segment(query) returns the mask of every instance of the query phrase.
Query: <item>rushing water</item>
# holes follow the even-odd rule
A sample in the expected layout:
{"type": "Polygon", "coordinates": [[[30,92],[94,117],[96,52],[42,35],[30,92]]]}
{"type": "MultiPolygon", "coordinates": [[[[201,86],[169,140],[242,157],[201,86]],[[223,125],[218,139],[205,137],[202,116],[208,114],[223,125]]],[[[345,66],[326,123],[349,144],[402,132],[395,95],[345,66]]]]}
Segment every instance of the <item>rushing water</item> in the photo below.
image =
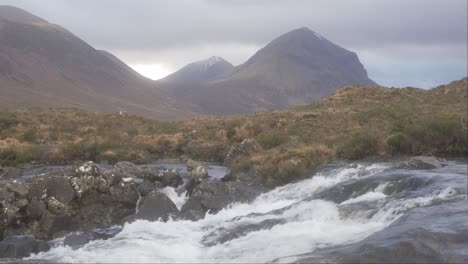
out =
{"type": "MultiPolygon", "coordinates": [[[[29,258],[45,261],[70,262],[180,262],[195,262],[199,263],[216,262],[285,262],[306,261],[311,258],[315,262],[326,258],[325,250],[334,249],[335,253],[353,250],[342,246],[353,245],[374,237],[376,244],[390,245],[388,234],[404,229],[407,234],[423,226],[428,233],[452,232],[468,234],[468,210],[466,197],[467,175],[467,165],[460,162],[450,162],[448,166],[438,169],[421,171],[398,169],[398,163],[377,163],[335,164],[328,166],[309,179],[277,188],[261,195],[250,204],[234,204],[214,215],[209,214],[203,219],[195,222],[189,221],[150,222],[140,220],[124,226],[120,233],[106,240],[95,240],[76,250],[66,246],[59,245],[46,252],[40,253],[29,258]],[[441,213],[444,208],[449,208],[455,214],[441,213]],[[411,224],[416,214],[421,223],[411,224]]],[[[456,254],[452,260],[468,260],[468,240],[443,242],[448,249],[439,254],[456,254]]],[[[187,198],[168,189],[164,191],[180,207],[187,198]]]]}

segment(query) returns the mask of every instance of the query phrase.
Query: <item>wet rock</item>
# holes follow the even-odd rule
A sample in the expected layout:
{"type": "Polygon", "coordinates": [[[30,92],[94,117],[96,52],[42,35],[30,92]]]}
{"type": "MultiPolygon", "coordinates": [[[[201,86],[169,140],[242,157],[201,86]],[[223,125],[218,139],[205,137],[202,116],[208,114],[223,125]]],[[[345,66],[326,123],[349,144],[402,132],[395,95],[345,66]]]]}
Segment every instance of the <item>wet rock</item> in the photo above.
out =
{"type": "Polygon", "coordinates": [[[61,176],[54,175],[38,176],[40,175],[31,177],[29,182],[29,186],[28,199],[45,199],[48,197],[53,197],[62,203],[68,205],[74,199],[75,195],[75,191],[71,184],[70,178],[61,176]]]}
{"type": "Polygon", "coordinates": [[[114,168],[118,169],[128,176],[129,177],[137,177],[141,171],[136,165],[128,161],[120,161],[122,162],[117,162],[114,166],[114,168]]]}
{"type": "Polygon", "coordinates": [[[18,207],[11,203],[3,201],[1,204],[0,220],[3,222],[0,225],[6,226],[5,227],[15,222],[19,217],[18,213],[20,209],[18,207]]]}
{"type": "Polygon", "coordinates": [[[32,253],[37,253],[42,251],[46,251],[50,248],[45,241],[37,240],[32,236],[16,236],[14,237],[8,237],[4,240],[0,242],[0,258],[23,258],[28,256],[32,253]]]}
{"type": "Polygon", "coordinates": [[[208,177],[208,167],[205,165],[199,165],[199,166],[195,168],[192,172],[192,173],[195,177],[202,178],[208,177]]]}
{"type": "Polygon", "coordinates": [[[115,185],[119,183],[124,179],[134,178],[140,176],[138,175],[142,174],[142,170],[132,163],[127,161],[122,161],[124,162],[117,162],[112,168],[105,172],[103,174],[104,179],[108,182],[110,186],[115,185]]]}
{"type": "Polygon", "coordinates": [[[404,162],[402,166],[400,167],[403,169],[422,170],[426,170],[435,169],[443,167],[447,165],[446,160],[434,157],[424,156],[416,156],[418,157],[413,157],[408,160],[408,161],[404,162]]]}
{"type": "Polygon", "coordinates": [[[127,205],[134,206],[136,203],[138,199],[138,195],[137,191],[133,188],[133,183],[122,182],[121,183],[111,187],[109,191],[111,197],[114,202],[122,203],[127,205]]]}
{"type": "Polygon", "coordinates": [[[0,184],[0,202],[10,202],[14,200],[14,194],[6,190],[6,188],[0,184]]]}
{"type": "Polygon", "coordinates": [[[77,232],[77,233],[70,234],[66,236],[63,242],[63,245],[68,246],[72,247],[71,248],[76,250],[76,249],[80,248],[85,245],[91,241],[95,239],[95,238],[94,234],[90,233],[77,232]]]}
{"type": "Polygon", "coordinates": [[[129,218],[129,221],[141,219],[152,221],[156,221],[159,219],[166,221],[171,217],[177,217],[179,212],[175,204],[164,194],[156,190],[148,194],[142,201],[137,213],[133,216],[129,218]]]}
{"type": "Polygon", "coordinates": [[[254,139],[245,139],[239,144],[235,145],[231,147],[226,156],[224,162],[225,165],[229,165],[234,159],[240,156],[250,156],[256,153],[263,151],[263,149],[259,143],[254,139]]]}
{"type": "Polygon", "coordinates": [[[157,188],[161,187],[156,184],[156,185],[150,181],[145,179],[143,181],[136,183],[135,187],[138,192],[139,192],[141,196],[145,196],[156,188],[157,188]]]}
{"type": "Polygon", "coordinates": [[[11,180],[18,179],[22,176],[23,170],[19,168],[13,167],[2,167],[0,171],[0,180],[11,180]]]}
{"type": "Polygon", "coordinates": [[[177,187],[183,184],[183,181],[182,176],[180,171],[175,169],[169,169],[162,172],[160,178],[161,176],[161,181],[163,185],[164,186],[168,186],[176,188],[177,187]]]}
{"type": "Polygon", "coordinates": [[[27,207],[29,203],[29,202],[26,198],[22,198],[17,200],[13,203],[19,208],[22,209],[27,207]]]}
{"type": "Polygon", "coordinates": [[[44,201],[36,199],[32,199],[29,203],[27,209],[27,214],[30,218],[35,219],[40,219],[45,211],[46,209],[46,205],[44,201]]]}
{"type": "Polygon", "coordinates": [[[145,167],[141,169],[140,173],[140,177],[144,179],[148,180],[152,182],[161,181],[161,176],[163,169],[156,167],[145,167]]]}
{"type": "Polygon", "coordinates": [[[46,210],[39,221],[40,231],[40,238],[49,239],[47,238],[53,237],[55,233],[66,231],[70,231],[73,227],[71,226],[72,216],[70,215],[56,215],[49,212],[46,210]]]}
{"type": "Polygon", "coordinates": [[[99,165],[91,161],[89,161],[84,163],[75,170],[76,176],[80,177],[83,176],[94,176],[96,177],[100,175],[101,173],[99,165]]]}
{"type": "Polygon", "coordinates": [[[15,194],[16,197],[23,198],[28,194],[28,186],[24,183],[16,181],[11,181],[13,182],[8,182],[5,186],[6,190],[15,194]]]}
{"type": "Polygon", "coordinates": [[[229,241],[245,236],[252,232],[263,230],[270,229],[275,226],[286,223],[285,219],[268,219],[262,221],[258,223],[251,223],[247,222],[240,225],[236,225],[232,228],[221,227],[214,230],[203,237],[201,242],[206,246],[213,246],[218,244],[222,244],[229,241]]]}
{"type": "Polygon", "coordinates": [[[75,177],[71,179],[71,184],[76,193],[77,197],[80,198],[85,194],[91,190],[96,190],[102,193],[105,193],[109,191],[109,187],[110,187],[107,181],[101,176],[96,177],[94,176],[82,176],[80,177],[75,177]]]}
{"type": "Polygon", "coordinates": [[[55,214],[65,214],[67,211],[67,206],[65,205],[59,201],[54,197],[50,197],[48,198],[47,199],[47,209],[51,212],[55,214]]]}
{"type": "Polygon", "coordinates": [[[198,219],[203,218],[206,212],[216,213],[230,204],[234,202],[246,202],[251,201],[259,195],[263,190],[258,186],[250,186],[240,182],[210,182],[204,181],[193,189],[191,196],[187,202],[182,208],[182,212],[185,217],[191,219],[198,219]]]}

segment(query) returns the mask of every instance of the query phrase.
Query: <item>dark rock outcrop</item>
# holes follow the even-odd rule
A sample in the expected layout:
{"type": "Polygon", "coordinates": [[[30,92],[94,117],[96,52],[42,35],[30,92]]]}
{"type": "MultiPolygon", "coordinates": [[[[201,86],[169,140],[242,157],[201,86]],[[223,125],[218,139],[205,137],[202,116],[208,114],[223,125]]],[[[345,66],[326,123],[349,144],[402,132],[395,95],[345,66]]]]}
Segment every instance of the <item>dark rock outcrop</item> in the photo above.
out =
{"type": "Polygon", "coordinates": [[[160,219],[164,221],[168,221],[169,217],[175,218],[179,216],[179,212],[175,204],[164,194],[156,190],[150,193],[142,200],[141,205],[138,209],[138,211],[135,215],[128,218],[129,221],[141,219],[151,221],[156,221],[160,219]]]}
{"type": "Polygon", "coordinates": [[[263,149],[259,143],[254,139],[245,139],[239,144],[237,144],[231,147],[228,153],[225,158],[224,163],[225,165],[229,165],[233,160],[240,156],[250,156],[256,153],[263,151],[263,149]]]}
{"type": "Polygon", "coordinates": [[[228,205],[234,202],[247,202],[251,201],[259,195],[264,190],[259,186],[249,185],[239,182],[223,182],[219,181],[213,182],[204,181],[193,189],[191,196],[187,202],[182,208],[181,211],[184,217],[190,219],[202,219],[207,212],[215,213],[226,207],[228,205]]]}

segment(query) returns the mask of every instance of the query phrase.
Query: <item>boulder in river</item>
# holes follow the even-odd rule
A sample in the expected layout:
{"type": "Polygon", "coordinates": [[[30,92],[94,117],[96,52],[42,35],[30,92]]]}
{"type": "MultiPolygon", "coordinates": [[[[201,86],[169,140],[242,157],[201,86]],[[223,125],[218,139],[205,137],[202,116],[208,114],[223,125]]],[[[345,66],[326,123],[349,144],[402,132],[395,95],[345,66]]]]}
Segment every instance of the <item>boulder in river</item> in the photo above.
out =
{"type": "Polygon", "coordinates": [[[53,197],[65,205],[69,205],[70,202],[74,199],[75,195],[75,191],[71,184],[69,177],[60,176],[56,175],[38,175],[32,177],[29,182],[29,186],[28,199],[45,199],[48,197],[53,197]]]}
{"type": "Polygon", "coordinates": [[[446,160],[439,158],[427,156],[417,156],[409,159],[408,161],[404,162],[403,166],[401,166],[405,169],[422,170],[435,169],[443,167],[447,165],[447,164],[446,160]]]}
{"type": "Polygon", "coordinates": [[[142,201],[137,213],[133,216],[129,217],[128,221],[140,219],[152,221],[156,221],[159,219],[166,221],[171,217],[178,217],[179,212],[175,204],[164,194],[159,191],[155,190],[146,195],[142,201]]]}
{"type": "Polygon", "coordinates": [[[191,196],[187,202],[181,209],[184,217],[190,219],[198,219],[203,218],[206,212],[216,213],[230,204],[234,202],[249,202],[256,198],[263,190],[261,187],[252,185],[250,186],[240,182],[226,182],[216,181],[212,182],[204,181],[193,189],[191,196]]]}
{"type": "Polygon", "coordinates": [[[176,188],[177,187],[183,184],[182,174],[180,170],[174,169],[167,169],[162,172],[160,176],[161,177],[161,181],[163,185],[164,186],[168,186],[176,188]]]}
{"type": "Polygon", "coordinates": [[[14,236],[12,237],[8,237],[1,241],[0,242],[0,259],[5,258],[23,258],[28,256],[32,253],[36,253],[50,249],[46,242],[41,240],[37,240],[32,236],[14,236]]]}

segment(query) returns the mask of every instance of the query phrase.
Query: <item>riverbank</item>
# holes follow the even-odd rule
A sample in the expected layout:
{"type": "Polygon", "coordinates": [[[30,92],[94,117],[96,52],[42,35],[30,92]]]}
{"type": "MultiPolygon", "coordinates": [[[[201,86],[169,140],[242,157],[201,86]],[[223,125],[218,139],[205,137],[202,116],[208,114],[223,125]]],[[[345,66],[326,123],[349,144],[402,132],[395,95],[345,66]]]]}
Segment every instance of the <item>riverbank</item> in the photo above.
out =
{"type": "Polygon", "coordinates": [[[468,156],[466,105],[468,78],[455,82],[429,90],[410,88],[396,89],[372,87],[347,87],[339,89],[330,96],[310,105],[287,110],[264,112],[248,115],[224,116],[211,116],[177,122],[162,122],[146,118],[108,113],[98,113],[73,109],[25,109],[0,112],[0,167],[21,166],[21,164],[76,165],[89,160],[102,164],[112,165],[125,159],[139,165],[161,159],[178,159],[184,161],[189,159],[223,163],[229,153],[239,153],[247,155],[231,155],[226,163],[235,174],[256,174],[262,183],[271,187],[282,185],[300,179],[319,167],[337,159],[361,159],[373,156],[387,158],[403,155],[468,156]],[[251,144],[245,148],[241,143],[245,140],[255,140],[257,144],[251,144]]]}

